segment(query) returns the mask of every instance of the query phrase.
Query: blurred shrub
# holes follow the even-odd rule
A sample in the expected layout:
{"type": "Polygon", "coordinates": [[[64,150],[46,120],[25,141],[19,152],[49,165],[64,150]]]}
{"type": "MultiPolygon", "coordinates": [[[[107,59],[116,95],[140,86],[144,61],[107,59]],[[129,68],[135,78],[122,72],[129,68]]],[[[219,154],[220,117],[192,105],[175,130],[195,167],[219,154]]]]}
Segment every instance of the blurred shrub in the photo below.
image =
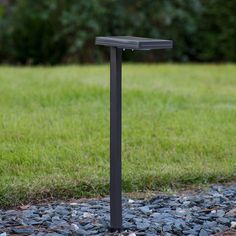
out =
{"type": "Polygon", "coordinates": [[[72,0],[68,1],[60,0],[42,0],[38,1],[26,0],[16,1],[16,2],[9,6],[11,13],[7,16],[5,14],[5,21],[1,25],[1,43],[4,54],[11,62],[28,63],[32,63],[36,64],[41,63],[48,63],[52,64],[61,62],[68,59],[87,61],[91,61],[91,53],[89,49],[90,45],[94,43],[94,36],[98,33],[100,28],[99,23],[99,17],[103,15],[99,11],[99,6],[96,1],[80,1],[72,0]]]}
{"type": "Polygon", "coordinates": [[[202,0],[203,8],[202,16],[198,22],[198,31],[196,36],[192,43],[196,49],[196,53],[195,58],[200,61],[236,61],[236,0],[229,0],[225,1],[219,0],[202,0]]]}
{"type": "Polygon", "coordinates": [[[103,61],[108,55],[108,49],[94,46],[94,40],[97,35],[132,35],[159,38],[173,39],[175,47],[170,52],[147,53],[125,53],[125,59],[154,61],[159,60],[188,61],[236,61],[235,53],[236,15],[234,11],[236,7],[236,0],[224,1],[224,5],[221,0],[161,0],[157,1],[149,0],[122,0],[118,1],[112,0],[42,0],[38,1],[28,0],[12,1],[4,0],[0,7],[0,61],[14,63],[49,64],[75,62],[86,62],[103,61]]]}

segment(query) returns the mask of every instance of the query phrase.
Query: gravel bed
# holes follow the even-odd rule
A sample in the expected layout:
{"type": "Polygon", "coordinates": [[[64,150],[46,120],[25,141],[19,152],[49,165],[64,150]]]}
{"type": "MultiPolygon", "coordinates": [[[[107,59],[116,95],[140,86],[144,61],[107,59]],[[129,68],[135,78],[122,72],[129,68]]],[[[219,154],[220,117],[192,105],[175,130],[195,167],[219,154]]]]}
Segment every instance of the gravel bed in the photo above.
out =
{"type": "Polygon", "coordinates": [[[226,186],[221,186],[217,185],[210,188],[207,192],[203,191],[196,193],[187,193],[179,195],[159,195],[149,200],[134,200],[126,198],[123,199],[123,224],[124,228],[121,234],[115,233],[109,233],[109,198],[104,198],[100,200],[85,200],[81,202],[63,203],[56,203],[36,205],[32,205],[18,210],[0,210],[0,236],[15,235],[35,235],[42,236],[49,235],[53,236],[68,235],[130,235],[128,236],[143,235],[149,236],[160,235],[170,236],[173,235],[198,235],[202,236],[215,235],[236,235],[236,185],[226,186]],[[220,232],[229,232],[224,234],[220,232]]]}

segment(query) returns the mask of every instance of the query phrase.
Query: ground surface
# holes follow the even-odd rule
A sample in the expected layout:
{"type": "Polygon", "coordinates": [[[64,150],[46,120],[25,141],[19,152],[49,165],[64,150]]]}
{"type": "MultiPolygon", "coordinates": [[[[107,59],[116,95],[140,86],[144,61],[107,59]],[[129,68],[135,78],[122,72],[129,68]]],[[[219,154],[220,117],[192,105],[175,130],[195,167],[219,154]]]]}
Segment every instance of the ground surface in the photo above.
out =
{"type": "MultiPolygon", "coordinates": [[[[5,206],[47,197],[66,198],[94,195],[107,194],[109,181],[109,65],[99,66],[70,66],[50,68],[22,68],[0,67],[0,205],[5,206]]],[[[236,65],[152,65],[138,64],[136,65],[125,65],[123,69],[123,190],[127,192],[148,189],[156,190],[185,184],[214,182],[226,179],[232,179],[236,172],[236,65]]]]}
{"type": "MultiPolygon", "coordinates": [[[[125,235],[134,236],[138,235],[149,236],[155,236],[159,235],[166,236],[181,236],[185,235],[194,236],[227,235],[236,235],[236,185],[226,186],[213,186],[207,192],[203,191],[199,192],[178,195],[158,195],[148,201],[123,198],[123,228],[122,232],[119,236],[125,235]]],[[[116,233],[109,233],[109,198],[105,198],[100,200],[90,200],[67,203],[58,203],[39,205],[26,205],[17,210],[0,211],[0,235],[21,235],[42,236],[91,235],[119,235],[116,233]]]]}

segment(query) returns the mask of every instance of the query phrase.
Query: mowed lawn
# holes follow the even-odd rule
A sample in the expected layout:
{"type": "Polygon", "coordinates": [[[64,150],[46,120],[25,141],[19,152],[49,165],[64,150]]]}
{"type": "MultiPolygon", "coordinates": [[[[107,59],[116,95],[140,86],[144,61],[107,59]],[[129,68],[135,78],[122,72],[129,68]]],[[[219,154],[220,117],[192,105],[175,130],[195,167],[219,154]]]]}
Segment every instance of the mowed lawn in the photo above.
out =
{"type": "MultiPolygon", "coordinates": [[[[24,68],[16,67],[0,67],[0,206],[14,205],[37,199],[48,198],[76,198],[84,196],[97,196],[109,193],[109,65],[97,65],[92,66],[73,66],[24,68]]],[[[215,182],[235,179],[236,173],[236,65],[191,65],[125,64],[123,68],[123,169],[123,188],[125,192],[150,189],[159,190],[168,187],[176,187],[188,184],[197,184],[215,182]]]]}

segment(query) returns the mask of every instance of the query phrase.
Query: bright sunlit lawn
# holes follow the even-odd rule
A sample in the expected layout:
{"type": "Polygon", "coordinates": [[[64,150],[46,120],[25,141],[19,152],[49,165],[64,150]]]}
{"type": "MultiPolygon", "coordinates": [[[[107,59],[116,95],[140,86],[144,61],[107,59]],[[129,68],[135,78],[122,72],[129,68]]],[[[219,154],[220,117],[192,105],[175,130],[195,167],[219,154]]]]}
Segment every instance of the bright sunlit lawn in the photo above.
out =
{"type": "MultiPolygon", "coordinates": [[[[0,67],[0,205],[4,206],[46,197],[66,198],[107,194],[109,190],[109,65],[97,66],[68,66],[49,68],[38,67],[34,68],[0,67]]],[[[123,188],[125,192],[149,189],[156,190],[167,187],[176,187],[188,184],[197,184],[214,182],[233,179],[236,174],[236,65],[169,65],[125,64],[123,70],[123,188]]]]}

